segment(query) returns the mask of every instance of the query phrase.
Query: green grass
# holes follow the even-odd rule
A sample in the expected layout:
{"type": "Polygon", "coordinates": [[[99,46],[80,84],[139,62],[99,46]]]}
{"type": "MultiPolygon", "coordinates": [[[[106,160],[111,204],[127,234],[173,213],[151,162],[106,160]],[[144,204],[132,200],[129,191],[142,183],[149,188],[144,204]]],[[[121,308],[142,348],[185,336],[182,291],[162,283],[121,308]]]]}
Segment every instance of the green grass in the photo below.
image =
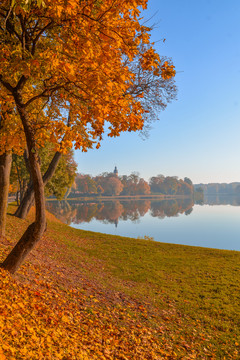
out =
{"type": "MultiPolygon", "coordinates": [[[[101,276],[99,280],[104,288],[113,287],[117,290],[123,290],[129,295],[149,302],[160,310],[169,309],[174,306],[175,314],[168,326],[175,331],[179,331],[179,337],[183,331],[191,337],[195,328],[200,326],[201,330],[215,349],[218,358],[240,358],[237,345],[240,338],[240,253],[235,251],[228,251],[170,244],[144,240],[128,238],[72,229],[64,225],[54,223],[56,234],[61,235],[57,238],[67,244],[68,252],[66,258],[77,261],[80,255],[84,253],[89,261],[100,260],[104,271],[111,274],[112,278],[101,276]],[[87,239],[84,246],[79,243],[76,237],[87,239]],[[182,330],[177,329],[179,325],[180,318],[182,330]]],[[[93,277],[98,278],[94,272],[93,277]]]]}

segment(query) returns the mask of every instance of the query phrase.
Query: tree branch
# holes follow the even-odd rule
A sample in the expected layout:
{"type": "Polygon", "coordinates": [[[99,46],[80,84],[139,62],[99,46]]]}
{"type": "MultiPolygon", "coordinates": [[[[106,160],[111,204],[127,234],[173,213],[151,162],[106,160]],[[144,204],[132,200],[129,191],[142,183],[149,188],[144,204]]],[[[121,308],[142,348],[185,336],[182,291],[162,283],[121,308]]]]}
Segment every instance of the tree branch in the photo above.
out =
{"type": "Polygon", "coordinates": [[[0,83],[2,83],[2,85],[12,93],[14,92],[14,88],[7,82],[2,79],[2,75],[0,75],[0,83]]]}
{"type": "Polygon", "coordinates": [[[19,81],[18,82],[18,83],[14,89],[14,90],[18,91],[22,89],[28,79],[29,78],[24,75],[22,75],[19,81]]]}
{"type": "Polygon", "coordinates": [[[52,23],[53,25],[53,21],[52,20],[42,29],[40,29],[42,30],[38,32],[40,33],[38,33],[33,41],[32,47],[31,54],[34,55],[37,42],[42,34],[49,28],[52,23]]]}
{"type": "Polygon", "coordinates": [[[53,92],[54,92],[60,89],[65,88],[66,84],[67,85],[69,84],[67,83],[63,85],[59,85],[52,88],[46,89],[41,93],[35,96],[34,96],[30,99],[24,104],[24,107],[26,107],[32,103],[34,101],[42,97],[47,97],[49,98],[53,92]]]}

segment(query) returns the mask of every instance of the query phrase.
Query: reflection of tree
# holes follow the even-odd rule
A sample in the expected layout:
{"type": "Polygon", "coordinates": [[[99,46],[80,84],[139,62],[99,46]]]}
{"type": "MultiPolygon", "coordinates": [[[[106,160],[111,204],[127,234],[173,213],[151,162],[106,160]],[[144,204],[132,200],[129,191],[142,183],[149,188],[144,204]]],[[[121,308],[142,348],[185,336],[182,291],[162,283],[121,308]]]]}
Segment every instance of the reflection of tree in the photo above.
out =
{"type": "Polygon", "coordinates": [[[126,201],[118,201],[120,200],[101,202],[82,202],[80,203],[75,201],[49,202],[47,203],[47,207],[50,212],[54,213],[54,215],[62,221],[68,224],[73,223],[77,224],[85,222],[89,222],[93,219],[107,223],[112,223],[117,226],[119,220],[125,221],[130,220],[136,222],[142,217],[151,209],[151,215],[154,217],[163,218],[165,217],[176,216],[180,213],[191,214],[193,203],[191,198],[184,198],[182,199],[176,199],[157,201],[146,200],[126,201]]]}
{"type": "Polygon", "coordinates": [[[77,217],[74,222],[74,223],[89,222],[93,219],[98,212],[99,211],[97,203],[89,203],[91,204],[85,203],[83,203],[79,205],[81,206],[77,206],[77,217]]]}
{"type": "Polygon", "coordinates": [[[191,214],[193,210],[193,208],[191,208],[187,210],[186,209],[185,214],[186,216],[191,214]]]}
{"type": "Polygon", "coordinates": [[[235,196],[231,195],[217,194],[219,195],[208,195],[204,197],[204,203],[210,205],[225,205],[240,206],[240,197],[239,195],[235,196]]]}
{"type": "Polygon", "coordinates": [[[179,216],[177,214],[186,212],[184,213],[190,214],[192,210],[193,205],[193,200],[190,198],[185,198],[181,199],[176,199],[157,201],[152,201],[151,204],[151,216],[156,217],[163,219],[165,217],[179,216]]]}
{"type": "Polygon", "coordinates": [[[73,209],[67,201],[55,201],[53,202],[46,202],[46,207],[48,211],[52,213],[60,220],[64,223],[68,224],[68,225],[72,223],[76,217],[77,212],[77,208],[73,209]]]}
{"type": "Polygon", "coordinates": [[[139,206],[138,209],[140,216],[144,216],[149,210],[151,207],[151,201],[149,200],[145,200],[147,201],[143,201],[139,202],[139,206]]]}
{"type": "Polygon", "coordinates": [[[102,207],[101,211],[99,211],[96,215],[96,219],[99,220],[106,220],[110,223],[116,223],[123,212],[124,210],[122,205],[119,201],[115,201],[113,202],[106,202],[102,207]]]}
{"type": "Polygon", "coordinates": [[[140,219],[140,217],[144,216],[150,208],[151,204],[152,203],[148,200],[140,200],[138,201],[126,201],[122,202],[122,203],[124,207],[124,211],[121,218],[123,220],[127,220],[136,221],[140,219]]]}

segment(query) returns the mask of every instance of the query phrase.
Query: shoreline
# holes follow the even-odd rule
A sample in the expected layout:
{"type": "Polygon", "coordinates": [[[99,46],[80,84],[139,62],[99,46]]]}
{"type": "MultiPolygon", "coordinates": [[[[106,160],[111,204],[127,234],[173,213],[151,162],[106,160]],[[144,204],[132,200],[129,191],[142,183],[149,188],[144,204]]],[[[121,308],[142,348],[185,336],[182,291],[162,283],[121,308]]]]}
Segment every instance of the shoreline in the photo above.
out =
{"type": "Polygon", "coordinates": [[[86,201],[90,200],[103,201],[110,200],[108,201],[117,200],[146,200],[157,199],[162,200],[181,199],[190,198],[194,199],[194,197],[190,195],[140,195],[121,195],[117,196],[86,196],[72,197],[74,198],[69,197],[65,199],[59,200],[55,198],[48,198],[45,200],[50,201],[86,201]]]}

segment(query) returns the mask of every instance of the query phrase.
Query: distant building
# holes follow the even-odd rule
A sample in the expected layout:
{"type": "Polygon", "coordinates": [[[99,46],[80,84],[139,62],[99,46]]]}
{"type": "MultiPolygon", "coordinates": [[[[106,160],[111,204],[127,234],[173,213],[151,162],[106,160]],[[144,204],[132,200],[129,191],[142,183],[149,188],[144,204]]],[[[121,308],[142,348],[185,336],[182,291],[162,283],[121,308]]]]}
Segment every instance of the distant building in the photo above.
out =
{"type": "Polygon", "coordinates": [[[118,176],[118,170],[116,166],[115,165],[114,172],[113,171],[114,175],[118,176]]]}

